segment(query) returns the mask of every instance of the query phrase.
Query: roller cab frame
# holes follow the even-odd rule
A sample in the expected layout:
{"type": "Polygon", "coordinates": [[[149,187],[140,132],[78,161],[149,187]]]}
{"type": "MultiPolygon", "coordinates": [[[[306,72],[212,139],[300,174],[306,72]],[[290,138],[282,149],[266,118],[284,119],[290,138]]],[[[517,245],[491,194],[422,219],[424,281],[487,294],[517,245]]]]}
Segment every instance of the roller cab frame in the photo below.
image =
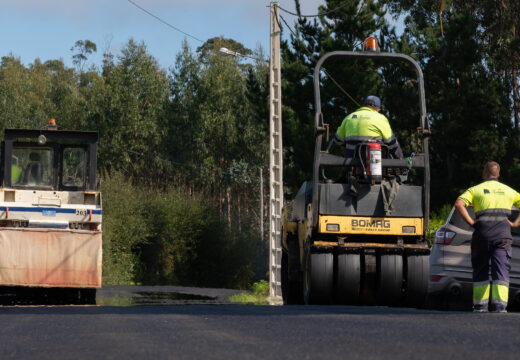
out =
{"type": "Polygon", "coordinates": [[[426,242],[429,215],[430,189],[430,175],[428,145],[430,130],[427,119],[423,76],[421,68],[411,57],[399,53],[334,51],[326,54],[319,59],[314,70],[315,118],[315,145],[312,180],[304,182],[292,204],[292,212],[283,211],[284,221],[282,232],[282,291],[285,304],[303,303],[312,304],[345,303],[376,303],[392,305],[405,304],[412,306],[421,306],[425,300],[428,278],[428,262],[429,248],[426,242]],[[328,179],[324,173],[332,168],[348,170],[364,165],[359,157],[347,158],[329,153],[332,142],[327,145],[323,140],[329,126],[321,110],[320,83],[320,70],[325,61],[333,57],[377,59],[408,64],[414,69],[417,77],[420,115],[418,131],[422,142],[422,153],[406,159],[382,158],[383,181],[388,181],[412,168],[421,170],[423,184],[413,185],[400,181],[392,212],[385,212],[381,184],[354,179],[352,175],[344,176],[337,180],[328,179]]]}

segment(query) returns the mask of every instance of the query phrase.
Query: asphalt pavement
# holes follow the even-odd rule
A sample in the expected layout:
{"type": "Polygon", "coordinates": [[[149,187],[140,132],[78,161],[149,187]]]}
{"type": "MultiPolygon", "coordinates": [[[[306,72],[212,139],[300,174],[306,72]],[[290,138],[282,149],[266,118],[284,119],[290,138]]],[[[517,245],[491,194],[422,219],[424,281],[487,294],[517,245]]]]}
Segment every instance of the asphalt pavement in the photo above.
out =
{"type": "Polygon", "coordinates": [[[380,307],[326,306],[269,306],[215,305],[204,305],[73,306],[43,307],[0,307],[0,359],[269,359],[515,359],[520,357],[520,313],[484,314],[380,307]]]}

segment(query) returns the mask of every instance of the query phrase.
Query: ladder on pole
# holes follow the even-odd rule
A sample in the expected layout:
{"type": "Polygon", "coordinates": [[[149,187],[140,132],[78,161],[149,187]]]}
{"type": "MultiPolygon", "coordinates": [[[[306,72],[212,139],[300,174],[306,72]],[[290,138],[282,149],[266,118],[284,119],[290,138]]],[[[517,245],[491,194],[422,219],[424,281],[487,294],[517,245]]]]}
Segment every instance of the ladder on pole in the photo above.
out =
{"type": "Polygon", "coordinates": [[[270,300],[271,304],[278,304],[282,302],[281,283],[281,260],[282,256],[281,239],[283,196],[283,177],[282,136],[281,113],[282,109],[281,102],[281,77],[280,44],[281,30],[279,26],[279,6],[278,2],[270,2],[270,9],[270,122],[270,187],[269,210],[269,266],[270,300]]]}

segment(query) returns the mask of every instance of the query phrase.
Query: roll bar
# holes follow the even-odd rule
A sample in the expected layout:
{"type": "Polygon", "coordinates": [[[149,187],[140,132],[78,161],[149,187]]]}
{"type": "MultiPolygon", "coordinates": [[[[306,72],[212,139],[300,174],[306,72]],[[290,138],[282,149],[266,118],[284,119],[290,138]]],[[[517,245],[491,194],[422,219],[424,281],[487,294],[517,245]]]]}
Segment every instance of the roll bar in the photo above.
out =
{"type": "MultiPolygon", "coordinates": [[[[416,61],[407,55],[381,52],[370,52],[334,51],[326,54],[319,59],[314,70],[315,120],[315,131],[316,137],[313,172],[313,196],[312,200],[313,226],[316,229],[318,217],[319,171],[321,166],[345,166],[347,162],[334,155],[328,154],[322,151],[322,142],[323,134],[326,130],[321,109],[320,78],[320,71],[323,64],[328,58],[336,57],[396,60],[411,65],[415,71],[417,76],[419,97],[420,115],[420,126],[424,152],[421,157],[414,160],[411,167],[424,168],[424,184],[423,188],[424,210],[424,223],[425,237],[428,226],[430,194],[430,176],[429,161],[428,140],[430,133],[430,127],[427,120],[425,99],[424,82],[422,70],[416,61]]],[[[387,160],[383,163],[391,166],[402,167],[406,164],[406,160],[387,160]]]]}

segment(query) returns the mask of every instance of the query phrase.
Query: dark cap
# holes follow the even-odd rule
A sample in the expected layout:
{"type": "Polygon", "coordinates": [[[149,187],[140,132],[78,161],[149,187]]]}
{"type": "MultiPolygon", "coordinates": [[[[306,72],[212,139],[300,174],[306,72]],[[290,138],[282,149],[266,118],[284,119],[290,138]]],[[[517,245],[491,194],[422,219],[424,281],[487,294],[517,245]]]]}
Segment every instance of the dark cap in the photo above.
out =
{"type": "Polygon", "coordinates": [[[381,108],[381,101],[379,97],[372,95],[370,95],[366,97],[363,103],[363,105],[369,105],[381,108]]]}

